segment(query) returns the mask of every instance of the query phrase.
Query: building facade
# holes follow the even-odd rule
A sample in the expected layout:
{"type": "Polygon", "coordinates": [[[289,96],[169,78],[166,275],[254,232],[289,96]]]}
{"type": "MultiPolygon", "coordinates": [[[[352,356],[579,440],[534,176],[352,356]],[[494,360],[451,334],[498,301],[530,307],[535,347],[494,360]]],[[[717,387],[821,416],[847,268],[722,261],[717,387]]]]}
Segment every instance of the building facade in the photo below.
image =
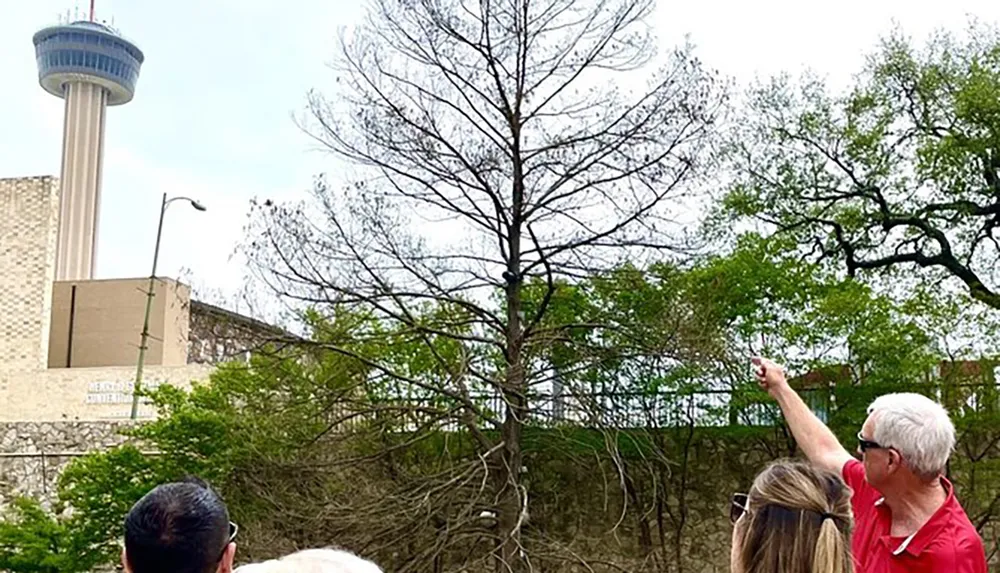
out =
{"type": "MultiPolygon", "coordinates": [[[[85,422],[129,419],[149,278],[100,280],[54,280],[57,255],[56,240],[59,222],[59,182],[55,177],[0,178],[0,206],[4,213],[0,226],[0,422],[85,422]]],[[[190,298],[190,288],[171,279],[158,279],[154,282],[148,347],[143,376],[145,389],[167,384],[185,387],[208,378],[216,362],[246,359],[250,350],[286,333],[272,326],[190,298]]],[[[145,401],[137,417],[149,419],[154,413],[145,401]]]]}

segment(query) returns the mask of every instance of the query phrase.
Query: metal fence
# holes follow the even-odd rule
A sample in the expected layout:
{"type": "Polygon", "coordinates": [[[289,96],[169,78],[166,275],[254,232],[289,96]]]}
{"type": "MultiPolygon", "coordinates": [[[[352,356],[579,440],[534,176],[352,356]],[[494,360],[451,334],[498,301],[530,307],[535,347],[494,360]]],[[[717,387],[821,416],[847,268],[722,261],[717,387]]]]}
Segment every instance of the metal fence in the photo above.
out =
{"type": "MultiPolygon", "coordinates": [[[[548,427],[565,426],[605,428],[662,428],[696,426],[703,427],[735,425],[766,426],[780,423],[781,414],[775,403],[762,395],[728,390],[700,390],[691,392],[579,392],[537,393],[529,396],[526,423],[535,426],[548,427]]],[[[344,407],[343,418],[354,423],[377,420],[405,431],[423,427],[453,430],[461,426],[463,409],[459,401],[440,397],[407,397],[378,401],[383,410],[393,414],[375,416],[361,408],[344,407]]],[[[954,415],[991,410],[1000,414],[1000,385],[970,385],[926,386],[924,391],[947,406],[954,415]]],[[[832,388],[801,389],[799,393],[810,408],[821,420],[826,421],[841,407],[832,388]]],[[[496,393],[479,393],[470,398],[481,414],[498,422],[502,420],[508,409],[503,397],[496,393]]],[[[866,402],[874,397],[874,388],[859,388],[850,399],[866,402]]]]}
{"type": "MultiPolygon", "coordinates": [[[[780,412],[771,401],[749,399],[727,390],[704,390],[684,393],[590,392],[535,393],[529,396],[526,423],[533,426],[548,427],[565,426],[605,428],[663,428],[683,426],[774,425],[780,418],[780,412]]],[[[425,426],[450,431],[461,427],[464,410],[458,400],[438,397],[411,397],[381,398],[364,404],[357,403],[341,404],[334,415],[348,425],[376,423],[394,426],[403,431],[411,431],[425,426]]],[[[481,416],[500,422],[508,412],[507,404],[501,395],[480,393],[469,397],[481,416]]],[[[827,419],[829,392],[804,392],[803,396],[821,419],[827,419]]]]}

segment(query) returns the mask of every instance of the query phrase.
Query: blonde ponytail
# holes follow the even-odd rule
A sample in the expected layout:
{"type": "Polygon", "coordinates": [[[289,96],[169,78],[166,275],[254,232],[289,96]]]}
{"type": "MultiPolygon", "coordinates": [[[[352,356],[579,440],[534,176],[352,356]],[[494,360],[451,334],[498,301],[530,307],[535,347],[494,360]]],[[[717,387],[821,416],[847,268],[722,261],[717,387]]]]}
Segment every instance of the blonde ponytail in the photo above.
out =
{"type": "Polygon", "coordinates": [[[812,573],[851,573],[853,568],[850,557],[850,552],[845,537],[838,528],[834,517],[825,514],[816,540],[812,563],[812,573]]]}
{"type": "Polygon", "coordinates": [[[773,463],[758,475],[748,493],[746,511],[736,524],[733,541],[734,545],[733,562],[735,572],[747,573],[852,573],[854,565],[850,550],[850,538],[853,525],[850,502],[851,492],[840,476],[803,462],[790,460],[773,463]]]}

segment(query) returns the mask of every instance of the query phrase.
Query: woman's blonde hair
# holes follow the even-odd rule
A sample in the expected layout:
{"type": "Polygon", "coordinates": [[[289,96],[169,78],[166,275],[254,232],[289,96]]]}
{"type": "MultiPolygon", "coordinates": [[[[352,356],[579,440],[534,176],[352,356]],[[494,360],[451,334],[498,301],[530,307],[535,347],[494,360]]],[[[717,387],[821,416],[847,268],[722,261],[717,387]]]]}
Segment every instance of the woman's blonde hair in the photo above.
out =
{"type": "Polygon", "coordinates": [[[759,573],[779,571],[783,573],[853,573],[853,564],[850,549],[850,537],[853,526],[849,489],[840,476],[799,461],[784,460],[773,463],[757,476],[749,493],[746,511],[736,524],[735,540],[739,543],[737,560],[741,573],[759,573]]]}
{"type": "Polygon", "coordinates": [[[236,569],[236,573],[382,573],[381,569],[373,563],[348,552],[334,549],[310,549],[291,554],[280,559],[242,566],[236,569]]]}

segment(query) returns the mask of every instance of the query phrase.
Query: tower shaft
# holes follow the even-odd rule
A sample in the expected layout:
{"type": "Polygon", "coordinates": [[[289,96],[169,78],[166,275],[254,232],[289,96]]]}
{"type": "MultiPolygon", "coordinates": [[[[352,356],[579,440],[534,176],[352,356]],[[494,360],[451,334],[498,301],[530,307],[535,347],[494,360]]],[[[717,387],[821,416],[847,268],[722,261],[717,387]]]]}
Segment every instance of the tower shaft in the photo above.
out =
{"type": "Polygon", "coordinates": [[[128,103],[133,97],[144,55],[137,47],[108,26],[91,21],[80,21],[46,28],[33,35],[41,88],[51,94],[65,99],[60,215],[56,252],[55,281],[93,280],[95,268],[106,107],[128,103]]]}
{"type": "Polygon", "coordinates": [[[100,85],[84,81],[75,81],[65,84],[65,116],[62,157],[60,218],[56,256],[55,281],[93,279],[96,262],[97,233],[103,160],[103,145],[108,91],[100,85]]]}

